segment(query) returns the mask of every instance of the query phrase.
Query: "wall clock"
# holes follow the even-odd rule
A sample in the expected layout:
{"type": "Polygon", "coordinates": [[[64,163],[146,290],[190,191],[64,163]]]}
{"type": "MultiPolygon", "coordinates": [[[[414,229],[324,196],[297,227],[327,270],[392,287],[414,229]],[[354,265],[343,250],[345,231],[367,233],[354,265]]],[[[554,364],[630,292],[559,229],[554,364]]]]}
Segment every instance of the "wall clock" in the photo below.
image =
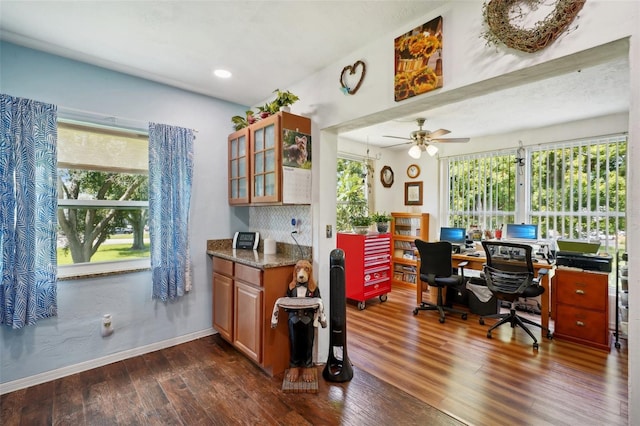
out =
{"type": "Polygon", "coordinates": [[[384,166],[381,170],[380,175],[380,179],[383,186],[387,188],[392,186],[392,185],[394,181],[394,174],[392,170],[389,166],[384,166]]]}
{"type": "Polygon", "coordinates": [[[412,164],[408,166],[407,170],[407,174],[409,178],[417,178],[420,174],[420,167],[416,164],[412,164]]]}

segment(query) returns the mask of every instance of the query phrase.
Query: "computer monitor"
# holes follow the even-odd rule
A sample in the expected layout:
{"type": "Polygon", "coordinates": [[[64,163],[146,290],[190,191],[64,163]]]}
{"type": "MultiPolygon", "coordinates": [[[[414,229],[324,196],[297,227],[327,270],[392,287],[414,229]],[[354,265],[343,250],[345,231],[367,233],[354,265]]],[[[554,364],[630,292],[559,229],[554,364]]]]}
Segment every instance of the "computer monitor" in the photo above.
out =
{"type": "Polygon", "coordinates": [[[465,244],[466,238],[466,231],[464,228],[448,227],[440,227],[440,236],[439,241],[447,241],[453,244],[465,244]]]}
{"type": "Polygon", "coordinates": [[[505,239],[510,240],[527,240],[536,241],[538,238],[538,225],[532,224],[506,224],[506,232],[505,239]]]}

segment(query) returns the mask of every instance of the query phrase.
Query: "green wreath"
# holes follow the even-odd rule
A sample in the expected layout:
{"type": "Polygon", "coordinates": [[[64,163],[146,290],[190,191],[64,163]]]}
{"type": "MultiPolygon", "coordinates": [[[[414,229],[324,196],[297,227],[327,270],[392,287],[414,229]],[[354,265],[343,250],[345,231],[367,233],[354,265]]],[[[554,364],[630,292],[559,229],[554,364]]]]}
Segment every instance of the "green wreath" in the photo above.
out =
{"type": "MultiPolygon", "coordinates": [[[[543,20],[536,23],[532,29],[525,29],[514,26],[510,21],[510,11],[516,7],[520,8],[519,4],[524,3],[533,8],[538,6],[542,0],[491,0],[483,5],[483,17],[489,28],[483,35],[488,44],[504,43],[508,47],[522,51],[532,53],[542,49],[551,43],[568,28],[582,8],[586,0],[556,0],[555,10],[543,20]]],[[[525,13],[520,9],[518,17],[522,17],[525,13]]]]}

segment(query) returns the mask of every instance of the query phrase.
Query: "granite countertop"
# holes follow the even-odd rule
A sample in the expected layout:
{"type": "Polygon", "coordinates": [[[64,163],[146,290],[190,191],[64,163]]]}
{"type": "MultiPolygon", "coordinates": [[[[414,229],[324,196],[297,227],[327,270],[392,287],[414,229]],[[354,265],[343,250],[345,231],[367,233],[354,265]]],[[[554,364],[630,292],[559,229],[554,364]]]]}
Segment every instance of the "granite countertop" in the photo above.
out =
{"type": "Polygon", "coordinates": [[[257,250],[233,249],[231,245],[231,240],[209,240],[207,243],[207,254],[261,269],[271,268],[294,265],[298,260],[303,259],[310,260],[311,247],[302,247],[299,249],[288,244],[281,243],[277,243],[276,254],[264,254],[262,250],[261,243],[257,250]]]}

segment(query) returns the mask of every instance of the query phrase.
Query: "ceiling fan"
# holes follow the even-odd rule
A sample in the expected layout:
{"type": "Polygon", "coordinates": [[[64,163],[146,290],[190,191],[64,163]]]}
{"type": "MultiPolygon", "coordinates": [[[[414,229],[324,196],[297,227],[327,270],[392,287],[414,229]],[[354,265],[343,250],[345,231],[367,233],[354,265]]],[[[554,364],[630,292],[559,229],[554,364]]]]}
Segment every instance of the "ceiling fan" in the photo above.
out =
{"type": "Polygon", "coordinates": [[[470,138],[439,138],[451,132],[445,129],[439,129],[433,132],[423,129],[423,126],[426,120],[425,118],[418,118],[416,119],[419,129],[411,132],[409,137],[404,137],[385,135],[383,137],[402,139],[410,141],[384,147],[387,148],[410,143],[414,145],[409,149],[408,154],[412,157],[416,159],[420,158],[422,152],[426,151],[430,156],[434,156],[439,148],[431,143],[452,143],[450,142],[461,143],[468,142],[470,138]]]}

